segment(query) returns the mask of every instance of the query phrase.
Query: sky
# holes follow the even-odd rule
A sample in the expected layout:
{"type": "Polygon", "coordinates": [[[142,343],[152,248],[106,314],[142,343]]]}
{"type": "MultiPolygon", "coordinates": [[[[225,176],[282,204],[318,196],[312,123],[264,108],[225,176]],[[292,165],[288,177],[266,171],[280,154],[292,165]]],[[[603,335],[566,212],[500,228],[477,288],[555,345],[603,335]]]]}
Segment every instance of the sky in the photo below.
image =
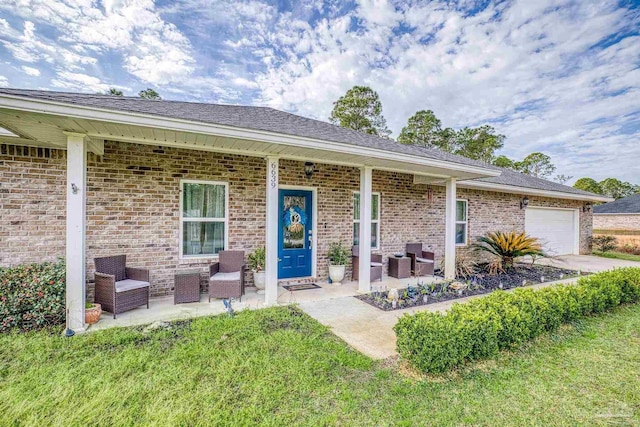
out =
{"type": "Polygon", "coordinates": [[[267,106],[327,121],[334,102],[354,85],[367,85],[379,93],[388,125],[396,137],[412,113],[431,108],[446,127],[490,125],[507,137],[501,153],[517,160],[536,150],[549,155],[560,173],[578,178],[586,175],[600,180],[610,176],[640,184],[640,1],[542,0],[508,1],[395,1],[383,0],[337,1],[301,0],[297,1],[117,0],[0,0],[0,86],[95,93],[115,86],[129,96],[151,86],[166,99],[267,106]]]}

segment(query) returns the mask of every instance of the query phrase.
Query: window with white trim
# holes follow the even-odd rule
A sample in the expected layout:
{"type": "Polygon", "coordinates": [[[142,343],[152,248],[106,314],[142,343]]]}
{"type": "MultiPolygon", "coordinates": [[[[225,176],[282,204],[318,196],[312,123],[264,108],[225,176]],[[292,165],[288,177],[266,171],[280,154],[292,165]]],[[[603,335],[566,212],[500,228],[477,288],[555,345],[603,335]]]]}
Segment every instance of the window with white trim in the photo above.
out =
{"type": "Polygon", "coordinates": [[[456,202],[456,216],[455,237],[455,241],[457,246],[467,246],[468,226],[468,204],[467,200],[459,199],[456,202]]]}
{"type": "MultiPolygon", "coordinates": [[[[380,234],[380,193],[372,193],[371,227],[371,248],[375,250],[379,250],[380,234]]],[[[353,220],[354,224],[353,231],[353,245],[359,245],[360,211],[360,192],[354,192],[354,211],[353,220]]]]}
{"type": "Polygon", "coordinates": [[[208,257],[217,255],[219,251],[224,250],[227,243],[228,221],[228,184],[223,182],[194,181],[185,180],[181,182],[181,201],[180,205],[181,229],[181,254],[182,258],[199,257],[208,257]]]}

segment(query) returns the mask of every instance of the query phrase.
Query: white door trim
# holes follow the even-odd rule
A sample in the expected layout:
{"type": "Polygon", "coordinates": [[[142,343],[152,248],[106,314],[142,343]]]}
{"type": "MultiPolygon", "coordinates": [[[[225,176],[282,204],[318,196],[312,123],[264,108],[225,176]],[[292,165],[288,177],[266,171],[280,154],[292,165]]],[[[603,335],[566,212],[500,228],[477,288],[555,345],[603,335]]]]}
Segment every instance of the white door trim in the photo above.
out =
{"type": "Polygon", "coordinates": [[[318,218],[317,187],[308,186],[290,185],[279,185],[278,188],[280,190],[293,190],[312,191],[312,201],[313,221],[312,225],[313,229],[312,240],[312,270],[311,275],[313,278],[317,278],[317,246],[318,224],[318,218]]]}

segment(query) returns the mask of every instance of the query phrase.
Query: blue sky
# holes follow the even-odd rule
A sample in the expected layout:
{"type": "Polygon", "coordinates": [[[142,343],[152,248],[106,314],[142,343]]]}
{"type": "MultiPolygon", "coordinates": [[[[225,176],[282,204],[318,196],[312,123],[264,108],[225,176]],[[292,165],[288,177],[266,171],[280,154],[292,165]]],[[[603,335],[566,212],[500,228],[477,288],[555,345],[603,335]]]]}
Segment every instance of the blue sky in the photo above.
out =
{"type": "Polygon", "coordinates": [[[444,2],[368,0],[347,2],[304,0],[299,1],[115,0],[0,0],[0,86],[91,92],[117,87],[130,95],[151,86],[167,99],[264,105],[327,121],[333,102],[353,85],[368,85],[380,94],[387,123],[396,137],[409,116],[421,109],[432,109],[446,126],[457,128],[488,123],[507,136],[502,154],[518,159],[535,150],[549,154],[561,174],[602,178],[613,176],[640,184],[640,6],[637,1],[541,0],[491,2],[485,1],[444,2]]]}

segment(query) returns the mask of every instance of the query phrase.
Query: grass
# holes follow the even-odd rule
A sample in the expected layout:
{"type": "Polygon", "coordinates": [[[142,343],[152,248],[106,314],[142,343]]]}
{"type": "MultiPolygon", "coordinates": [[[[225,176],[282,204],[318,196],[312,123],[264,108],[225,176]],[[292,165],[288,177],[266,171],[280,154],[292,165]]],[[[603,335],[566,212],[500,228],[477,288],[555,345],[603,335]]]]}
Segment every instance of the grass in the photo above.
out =
{"type": "Polygon", "coordinates": [[[640,255],[637,255],[619,252],[600,252],[594,251],[593,254],[594,255],[607,258],[624,260],[629,261],[633,261],[640,262],[640,255]]]}
{"type": "Polygon", "coordinates": [[[350,348],[328,330],[295,308],[283,307],[239,313],[234,319],[224,316],[174,323],[168,328],[145,333],[142,328],[111,329],[68,339],[44,332],[0,336],[0,425],[337,425],[554,425],[639,425],[640,416],[640,306],[626,306],[602,316],[581,321],[512,352],[500,354],[496,359],[441,376],[421,377],[394,363],[373,361],[350,348]]]}

